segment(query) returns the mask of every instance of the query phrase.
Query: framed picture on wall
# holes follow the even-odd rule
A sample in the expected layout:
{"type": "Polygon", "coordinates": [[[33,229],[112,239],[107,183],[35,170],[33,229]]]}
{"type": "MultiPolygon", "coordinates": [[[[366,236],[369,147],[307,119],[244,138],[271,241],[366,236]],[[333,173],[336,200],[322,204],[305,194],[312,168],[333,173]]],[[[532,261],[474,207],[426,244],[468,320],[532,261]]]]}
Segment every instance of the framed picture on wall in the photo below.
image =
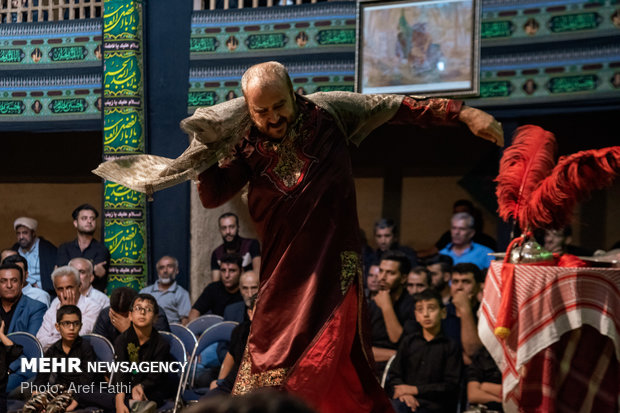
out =
{"type": "Polygon", "coordinates": [[[451,96],[470,97],[479,95],[480,18],[480,0],[359,0],[357,6],[356,91],[363,93],[392,93],[431,96],[451,96]]]}

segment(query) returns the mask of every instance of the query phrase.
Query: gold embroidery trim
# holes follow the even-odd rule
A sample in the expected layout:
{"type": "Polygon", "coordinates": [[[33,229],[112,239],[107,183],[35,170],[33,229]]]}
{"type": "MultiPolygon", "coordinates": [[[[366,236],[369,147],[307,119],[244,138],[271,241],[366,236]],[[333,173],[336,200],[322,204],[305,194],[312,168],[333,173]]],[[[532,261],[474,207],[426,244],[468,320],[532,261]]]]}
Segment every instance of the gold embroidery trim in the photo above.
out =
{"type": "Polygon", "coordinates": [[[341,261],[341,274],[340,278],[341,286],[341,291],[343,295],[345,295],[349,287],[355,278],[357,276],[361,278],[362,272],[362,267],[360,255],[356,252],[352,251],[345,251],[340,253],[341,261]]]}
{"type": "Polygon", "coordinates": [[[232,392],[233,395],[240,395],[245,394],[256,388],[271,386],[279,386],[283,384],[289,369],[287,368],[278,368],[259,373],[253,374],[251,372],[251,362],[248,349],[247,344],[244,353],[237,377],[232,392]]]}

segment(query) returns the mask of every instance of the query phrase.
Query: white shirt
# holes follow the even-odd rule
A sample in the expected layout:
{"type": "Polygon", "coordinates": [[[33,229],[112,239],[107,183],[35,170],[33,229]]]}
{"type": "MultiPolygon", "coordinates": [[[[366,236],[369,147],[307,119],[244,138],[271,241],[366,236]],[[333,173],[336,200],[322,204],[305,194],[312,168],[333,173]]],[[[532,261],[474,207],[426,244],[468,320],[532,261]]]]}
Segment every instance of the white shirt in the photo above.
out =
{"type": "Polygon", "coordinates": [[[90,300],[94,301],[100,306],[100,310],[104,308],[109,306],[109,299],[107,295],[96,289],[91,286],[87,292],[87,293],[83,295],[90,300]]]}
{"type": "Polygon", "coordinates": [[[25,258],[28,264],[28,271],[29,275],[26,281],[31,285],[37,284],[38,287],[41,288],[40,262],[39,257],[39,238],[37,237],[34,242],[30,250],[26,251],[20,247],[18,249],[19,254],[25,258]]]}
{"type": "MultiPolygon", "coordinates": [[[[60,333],[55,329],[57,311],[60,306],[60,300],[56,297],[51,303],[49,308],[44,315],[43,322],[36,336],[42,344],[44,351],[61,338],[60,333]]],[[[81,335],[91,333],[97,318],[101,310],[99,303],[80,294],[77,306],[82,311],[82,326],[79,333],[81,335]]]]}
{"type": "Polygon", "coordinates": [[[49,309],[51,299],[49,294],[45,291],[40,288],[36,288],[29,284],[25,284],[27,285],[22,288],[22,293],[30,298],[41,302],[45,304],[49,309]]]}

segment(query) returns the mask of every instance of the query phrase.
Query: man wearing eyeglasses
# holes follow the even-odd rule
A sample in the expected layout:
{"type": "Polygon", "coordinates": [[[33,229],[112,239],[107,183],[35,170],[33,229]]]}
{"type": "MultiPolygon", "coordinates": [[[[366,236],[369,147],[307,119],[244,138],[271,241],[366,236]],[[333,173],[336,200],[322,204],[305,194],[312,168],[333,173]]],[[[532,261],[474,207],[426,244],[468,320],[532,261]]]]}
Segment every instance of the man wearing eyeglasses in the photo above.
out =
{"type": "Polygon", "coordinates": [[[58,308],[66,304],[75,305],[82,311],[82,326],[80,330],[80,335],[88,334],[92,332],[94,325],[101,308],[100,304],[95,301],[89,299],[80,293],[80,288],[81,282],[78,270],[68,265],[57,268],[52,274],[52,279],[57,296],[51,303],[49,308],[43,318],[43,322],[36,336],[42,344],[44,350],[46,350],[54,343],[60,339],[60,334],[55,327],[56,321],[56,316],[58,308]]]}

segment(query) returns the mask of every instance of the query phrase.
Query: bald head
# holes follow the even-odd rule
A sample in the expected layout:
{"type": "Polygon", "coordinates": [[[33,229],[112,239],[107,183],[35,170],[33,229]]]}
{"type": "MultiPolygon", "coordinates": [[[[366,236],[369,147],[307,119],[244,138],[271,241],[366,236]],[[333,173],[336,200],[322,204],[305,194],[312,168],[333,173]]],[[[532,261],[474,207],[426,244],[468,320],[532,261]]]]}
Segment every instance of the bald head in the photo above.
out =
{"type": "Polygon", "coordinates": [[[257,274],[253,271],[247,271],[242,274],[239,281],[240,291],[244,301],[249,308],[250,298],[258,292],[259,284],[259,278],[257,274]]]}
{"type": "Polygon", "coordinates": [[[281,63],[274,61],[270,61],[252,66],[246,70],[241,80],[242,91],[247,100],[247,92],[249,88],[257,86],[262,88],[263,87],[278,85],[286,85],[291,95],[293,94],[293,86],[287,70],[281,63]]]}

